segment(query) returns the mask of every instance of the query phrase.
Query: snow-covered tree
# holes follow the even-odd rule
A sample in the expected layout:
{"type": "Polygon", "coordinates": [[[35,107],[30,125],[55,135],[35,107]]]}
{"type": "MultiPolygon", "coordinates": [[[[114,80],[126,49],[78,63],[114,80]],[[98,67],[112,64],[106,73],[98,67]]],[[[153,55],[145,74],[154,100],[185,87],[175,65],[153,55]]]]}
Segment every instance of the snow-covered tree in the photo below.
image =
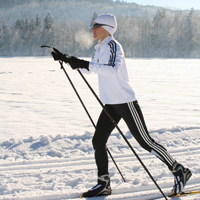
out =
{"type": "Polygon", "coordinates": [[[150,57],[151,53],[151,39],[152,25],[148,15],[145,12],[144,15],[139,18],[138,21],[139,34],[138,41],[138,55],[140,55],[140,57],[150,57]]]}
{"type": "Polygon", "coordinates": [[[195,12],[193,8],[192,7],[187,17],[186,16],[186,20],[184,30],[184,36],[185,40],[184,38],[185,44],[185,57],[189,57],[188,58],[192,56],[194,48],[194,44],[193,40],[194,36],[194,26],[193,21],[195,14],[195,12]]]}
{"type": "Polygon", "coordinates": [[[51,13],[48,13],[44,20],[44,28],[48,30],[50,30],[50,27],[51,29],[54,23],[54,19],[53,18],[50,14],[51,13]]]}
{"type": "MultiPolygon", "coordinates": [[[[154,57],[160,57],[163,52],[164,51],[162,51],[166,41],[165,42],[166,36],[166,32],[164,32],[164,29],[166,17],[166,10],[164,9],[159,9],[153,20],[153,24],[151,38],[152,49],[151,54],[154,57]]],[[[164,58],[164,55],[163,56],[164,58]]]]}
{"type": "Polygon", "coordinates": [[[41,27],[42,25],[41,18],[37,15],[36,14],[35,23],[36,28],[37,27],[41,27]]]}
{"type": "Polygon", "coordinates": [[[42,43],[50,46],[53,46],[54,45],[55,35],[54,25],[54,21],[51,15],[48,13],[44,20],[44,27],[43,31],[41,35],[41,40],[44,42],[42,43]]]}
{"type": "Polygon", "coordinates": [[[9,27],[9,25],[8,27],[5,21],[2,23],[0,34],[0,45],[1,53],[3,56],[8,55],[10,54],[11,48],[10,44],[11,34],[10,36],[11,31],[9,27]]]}
{"type": "Polygon", "coordinates": [[[96,12],[95,11],[91,20],[90,27],[91,28],[92,28],[95,20],[97,17],[98,16],[96,12]]]}

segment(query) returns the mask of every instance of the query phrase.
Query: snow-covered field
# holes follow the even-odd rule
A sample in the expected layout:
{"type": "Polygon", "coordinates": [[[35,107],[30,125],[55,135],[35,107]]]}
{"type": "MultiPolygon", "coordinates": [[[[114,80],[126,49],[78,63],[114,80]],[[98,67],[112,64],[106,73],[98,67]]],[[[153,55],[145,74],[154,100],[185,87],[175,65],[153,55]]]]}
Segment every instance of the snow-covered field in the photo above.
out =
{"type": "MultiPolygon", "coordinates": [[[[0,58],[0,181],[0,199],[27,200],[46,200],[73,199],[83,192],[95,185],[97,180],[96,169],[91,142],[94,129],[59,64],[49,57],[13,57],[11,58],[0,58]]],[[[186,188],[200,188],[200,83],[200,60],[190,59],[127,59],[127,67],[129,72],[130,82],[135,91],[151,135],[156,141],[164,145],[175,159],[191,169],[193,175],[186,188]]],[[[161,194],[158,190],[127,146],[120,134],[115,129],[109,139],[108,146],[127,182],[123,181],[111,160],[109,166],[113,195],[106,197],[98,197],[97,200],[138,199],[152,199],[161,194]]],[[[119,126],[164,192],[169,192],[173,184],[173,176],[166,166],[158,159],[141,148],[132,137],[125,124],[121,120],[119,126]]],[[[101,108],[77,72],[64,65],[87,107],[94,121],[97,121],[101,108]]],[[[84,75],[98,94],[98,86],[97,75],[84,75]]],[[[200,195],[184,197],[184,199],[200,199],[200,195]]]]}

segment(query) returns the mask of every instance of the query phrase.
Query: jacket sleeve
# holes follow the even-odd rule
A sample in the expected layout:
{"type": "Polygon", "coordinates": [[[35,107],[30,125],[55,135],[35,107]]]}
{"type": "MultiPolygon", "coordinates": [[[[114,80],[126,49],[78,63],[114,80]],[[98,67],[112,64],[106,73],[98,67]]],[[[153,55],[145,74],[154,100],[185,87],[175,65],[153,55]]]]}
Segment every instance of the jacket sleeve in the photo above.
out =
{"type": "Polygon", "coordinates": [[[115,76],[118,72],[121,66],[122,66],[122,62],[124,55],[123,51],[120,46],[121,45],[118,45],[114,42],[111,43],[111,42],[107,45],[111,46],[107,49],[109,50],[110,58],[106,64],[101,64],[96,62],[92,62],[92,60],[89,64],[89,71],[92,72],[96,73],[100,75],[107,76],[115,76]]]}

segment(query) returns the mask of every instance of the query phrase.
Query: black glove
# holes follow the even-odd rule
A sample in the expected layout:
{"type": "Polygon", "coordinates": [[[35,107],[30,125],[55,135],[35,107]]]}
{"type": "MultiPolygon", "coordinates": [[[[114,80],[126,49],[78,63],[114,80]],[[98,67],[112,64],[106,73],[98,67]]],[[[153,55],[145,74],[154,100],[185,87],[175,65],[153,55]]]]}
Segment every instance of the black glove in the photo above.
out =
{"type": "Polygon", "coordinates": [[[73,56],[71,56],[68,60],[68,62],[73,69],[84,68],[88,70],[89,72],[89,62],[84,60],[79,59],[73,56]]]}
{"type": "Polygon", "coordinates": [[[56,61],[59,60],[66,62],[64,63],[69,63],[72,68],[73,69],[84,68],[88,70],[89,72],[89,62],[84,60],[81,60],[73,56],[68,56],[70,55],[63,54],[58,50],[55,48],[52,49],[55,50],[51,53],[55,61],[56,59],[56,61]]]}
{"type": "Polygon", "coordinates": [[[51,54],[53,57],[55,61],[60,60],[61,61],[65,61],[63,62],[68,63],[69,57],[70,56],[66,56],[66,55],[61,53],[60,51],[55,48],[52,49],[55,51],[51,52],[51,54]]]}

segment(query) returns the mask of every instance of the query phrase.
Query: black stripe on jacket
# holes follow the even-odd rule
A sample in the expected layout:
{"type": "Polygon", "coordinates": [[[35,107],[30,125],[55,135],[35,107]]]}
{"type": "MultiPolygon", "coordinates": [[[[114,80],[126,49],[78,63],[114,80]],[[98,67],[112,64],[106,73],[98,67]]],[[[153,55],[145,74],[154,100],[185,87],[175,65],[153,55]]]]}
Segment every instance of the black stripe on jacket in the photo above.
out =
{"type": "Polygon", "coordinates": [[[116,42],[112,40],[107,44],[110,46],[110,51],[111,53],[108,65],[114,67],[115,66],[116,52],[117,51],[116,42]]]}

